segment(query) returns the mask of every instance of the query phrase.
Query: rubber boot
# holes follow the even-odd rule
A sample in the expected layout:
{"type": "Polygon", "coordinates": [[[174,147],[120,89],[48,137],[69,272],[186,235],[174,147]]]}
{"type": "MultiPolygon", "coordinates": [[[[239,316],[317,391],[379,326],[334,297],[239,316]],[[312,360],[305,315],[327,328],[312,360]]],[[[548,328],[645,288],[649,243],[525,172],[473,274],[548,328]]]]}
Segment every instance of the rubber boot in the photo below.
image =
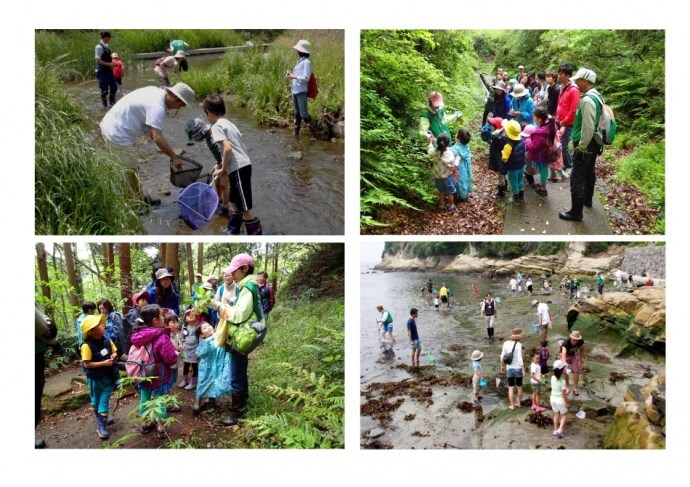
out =
{"type": "Polygon", "coordinates": [[[224,426],[231,426],[236,425],[239,421],[244,415],[246,411],[247,403],[247,392],[241,392],[237,393],[233,392],[231,396],[231,406],[229,410],[230,414],[229,418],[224,418],[222,422],[224,426]]]}
{"type": "Polygon", "coordinates": [[[244,224],[248,235],[262,235],[262,229],[261,224],[259,218],[255,218],[251,220],[244,220],[244,224]]]}
{"type": "Polygon", "coordinates": [[[42,449],[46,448],[46,443],[44,439],[40,438],[36,438],[35,441],[35,449],[42,449]]]}
{"type": "Polygon", "coordinates": [[[583,206],[590,208],[592,207],[592,200],[593,196],[591,195],[587,195],[583,200],[583,206]]]}
{"type": "Polygon", "coordinates": [[[504,199],[506,193],[507,187],[506,185],[499,185],[497,188],[497,192],[494,196],[493,194],[493,199],[500,200],[500,199],[504,199]]]}
{"type": "Polygon", "coordinates": [[[530,187],[534,188],[535,184],[535,181],[534,176],[526,173],[524,173],[524,176],[526,180],[530,187]]]}
{"type": "Polygon", "coordinates": [[[582,221],[582,215],[584,200],[585,199],[581,197],[571,196],[572,208],[569,212],[559,212],[559,218],[569,221],[582,221]]]}
{"type": "Polygon", "coordinates": [[[188,390],[192,390],[196,388],[197,382],[197,377],[192,377],[190,381],[186,387],[183,389],[188,390]]]}
{"type": "Polygon", "coordinates": [[[97,433],[100,438],[104,440],[109,438],[109,434],[107,431],[106,422],[107,424],[107,416],[104,416],[96,412],[97,424],[97,433]]]}
{"type": "Polygon", "coordinates": [[[295,122],[295,125],[292,132],[294,136],[298,136],[300,131],[301,125],[301,119],[295,119],[294,124],[295,122]]]}
{"type": "Polygon", "coordinates": [[[239,235],[241,231],[242,223],[243,219],[241,213],[231,212],[228,218],[228,224],[227,229],[229,234],[235,235],[239,235]]]}
{"type": "Polygon", "coordinates": [[[217,408],[216,399],[217,398],[209,398],[207,404],[207,409],[210,411],[212,411],[216,409],[217,408]]]}
{"type": "Polygon", "coordinates": [[[520,190],[518,193],[518,201],[520,202],[524,202],[524,190],[520,190]]]}
{"type": "Polygon", "coordinates": [[[308,125],[310,133],[310,140],[314,141],[315,139],[316,141],[316,123],[311,117],[303,119],[307,125],[308,125]]]}
{"type": "Polygon", "coordinates": [[[194,415],[196,415],[200,414],[201,408],[200,402],[200,398],[198,397],[196,397],[194,402],[192,406],[192,410],[194,415]]]}
{"type": "Polygon", "coordinates": [[[183,374],[181,382],[177,384],[177,387],[182,388],[184,388],[188,383],[188,376],[184,375],[183,374]]]}
{"type": "Polygon", "coordinates": [[[547,196],[548,194],[548,192],[545,185],[537,184],[536,184],[534,189],[536,193],[542,196],[547,196]]]}

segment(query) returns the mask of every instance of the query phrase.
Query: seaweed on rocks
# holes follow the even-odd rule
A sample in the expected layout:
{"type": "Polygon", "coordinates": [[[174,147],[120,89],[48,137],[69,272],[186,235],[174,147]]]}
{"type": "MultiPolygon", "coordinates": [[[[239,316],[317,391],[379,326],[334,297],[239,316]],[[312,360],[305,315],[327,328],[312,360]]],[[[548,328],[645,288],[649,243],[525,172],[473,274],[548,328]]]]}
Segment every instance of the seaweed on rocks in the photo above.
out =
{"type": "Polygon", "coordinates": [[[527,415],[524,421],[536,425],[540,428],[544,429],[548,427],[553,424],[553,419],[549,416],[544,415],[540,412],[534,412],[527,415]]]}

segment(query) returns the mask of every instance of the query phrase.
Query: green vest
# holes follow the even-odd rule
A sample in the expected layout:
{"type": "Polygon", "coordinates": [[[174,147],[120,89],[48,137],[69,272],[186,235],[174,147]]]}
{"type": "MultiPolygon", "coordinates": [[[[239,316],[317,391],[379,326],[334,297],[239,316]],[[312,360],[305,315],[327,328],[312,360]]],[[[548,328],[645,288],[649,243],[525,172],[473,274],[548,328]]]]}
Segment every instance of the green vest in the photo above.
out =
{"type": "Polygon", "coordinates": [[[436,137],[442,132],[446,132],[450,137],[452,142],[453,138],[447,123],[446,118],[445,111],[443,107],[441,107],[438,112],[438,114],[431,112],[433,111],[427,110],[423,111],[420,116],[428,119],[430,124],[429,128],[433,136],[436,137]]]}
{"type": "MultiPolygon", "coordinates": [[[[582,117],[580,108],[581,102],[578,106],[575,118],[571,137],[574,142],[579,142],[581,138],[582,122],[582,117]]],[[[581,96],[584,97],[589,97],[594,103],[596,108],[595,121],[594,131],[596,131],[600,120],[603,100],[597,98],[597,93],[593,93],[589,94],[589,92],[581,96]]],[[[583,150],[587,150],[584,147],[583,150]]]]}

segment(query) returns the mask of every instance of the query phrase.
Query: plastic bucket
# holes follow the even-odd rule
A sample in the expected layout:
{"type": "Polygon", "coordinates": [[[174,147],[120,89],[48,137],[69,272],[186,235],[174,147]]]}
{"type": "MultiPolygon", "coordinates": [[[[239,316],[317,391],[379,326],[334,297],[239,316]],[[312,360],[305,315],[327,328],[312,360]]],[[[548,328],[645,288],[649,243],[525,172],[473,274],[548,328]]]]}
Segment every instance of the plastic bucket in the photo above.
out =
{"type": "Polygon", "coordinates": [[[535,333],[539,332],[539,329],[540,327],[538,323],[534,323],[536,324],[533,324],[533,330],[535,333]]]}
{"type": "Polygon", "coordinates": [[[487,387],[488,383],[488,379],[484,378],[483,378],[479,380],[479,386],[482,387],[487,387]]]}

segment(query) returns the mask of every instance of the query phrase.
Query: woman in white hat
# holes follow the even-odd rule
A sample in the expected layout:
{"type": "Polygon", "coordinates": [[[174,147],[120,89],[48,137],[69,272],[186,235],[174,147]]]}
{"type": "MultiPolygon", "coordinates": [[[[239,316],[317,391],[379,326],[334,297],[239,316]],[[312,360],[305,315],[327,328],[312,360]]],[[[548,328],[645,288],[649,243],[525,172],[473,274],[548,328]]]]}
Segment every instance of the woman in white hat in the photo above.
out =
{"type": "Polygon", "coordinates": [[[174,55],[165,57],[157,60],[155,64],[154,70],[161,88],[169,87],[171,86],[168,74],[168,69],[173,69],[176,74],[180,79],[181,83],[185,81],[181,73],[181,62],[185,60],[186,55],[184,51],[177,51],[174,55]]]}
{"type": "Polygon", "coordinates": [[[286,72],[286,78],[291,80],[291,91],[295,117],[295,125],[292,132],[295,136],[299,135],[302,121],[308,126],[311,140],[315,140],[315,124],[308,112],[307,99],[309,81],[313,72],[312,64],[310,58],[310,43],[306,40],[300,40],[292,47],[298,52],[298,60],[294,69],[286,72]]]}
{"type": "Polygon", "coordinates": [[[513,328],[510,339],[504,342],[500,356],[501,360],[501,371],[505,373],[508,383],[510,408],[511,412],[516,407],[521,407],[523,390],[522,381],[525,374],[525,369],[522,354],[522,346],[521,341],[523,337],[523,331],[519,328],[513,328]],[[518,395],[516,403],[514,399],[514,387],[517,387],[518,395]],[[512,356],[512,360],[508,360],[512,356]]]}
{"type": "Polygon", "coordinates": [[[529,125],[534,125],[533,114],[535,104],[531,97],[527,88],[523,84],[519,83],[514,86],[514,87],[511,93],[512,99],[511,109],[509,115],[520,124],[529,125]]]}
{"type": "MultiPolygon", "coordinates": [[[[580,372],[584,364],[584,340],[580,332],[575,330],[571,332],[569,339],[564,341],[561,347],[561,360],[569,365],[570,370],[573,374],[573,392],[577,397],[580,393],[578,386],[580,372]]],[[[570,394],[570,387],[569,374],[565,373],[566,393],[570,394]]]]}

